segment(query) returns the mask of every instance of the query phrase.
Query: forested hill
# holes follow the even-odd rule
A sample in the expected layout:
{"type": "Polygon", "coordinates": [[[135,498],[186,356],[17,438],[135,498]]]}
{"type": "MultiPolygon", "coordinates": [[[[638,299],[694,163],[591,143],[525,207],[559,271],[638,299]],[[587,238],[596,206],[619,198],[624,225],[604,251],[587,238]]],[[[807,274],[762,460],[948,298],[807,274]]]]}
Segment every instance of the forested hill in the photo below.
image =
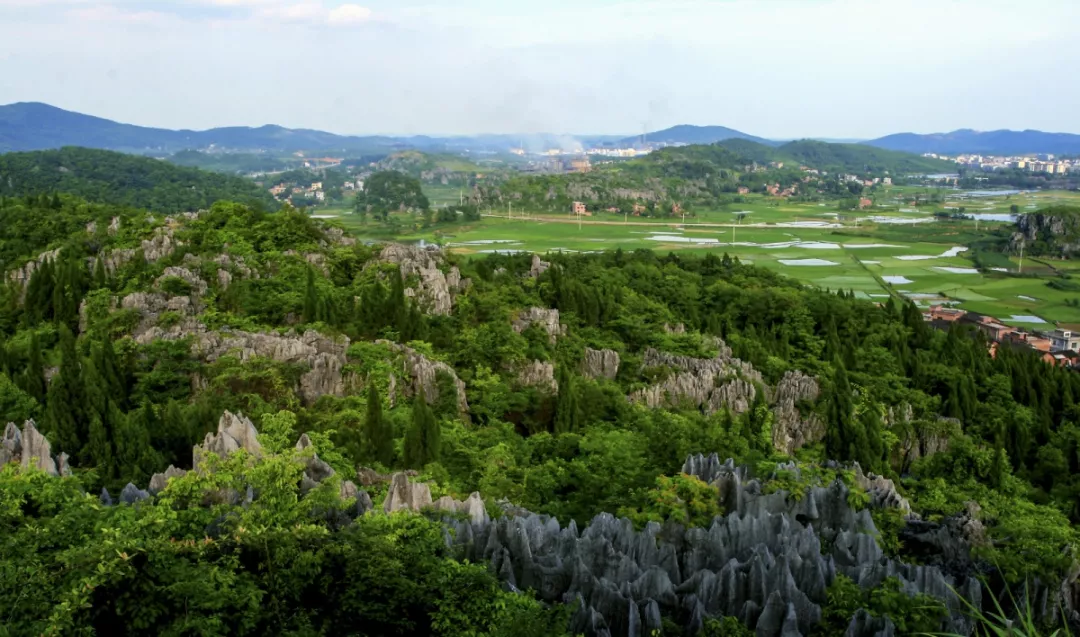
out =
{"type": "Polygon", "coordinates": [[[243,178],[204,171],[150,158],[109,151],[74,147],[66,147],[58,150],[0,154],[0,196],[13,197],[60,193],[71,194],[94,202],[141,208],[166,213],[208,209],[215,201],[230,200],[272,209],[278,206],[269,193],[243,178]]]}
{"type": "Polygon", "coordinates": [[[923,134],[909,133],[899,133],[864,142],[870,146],[914,153],[934,153],[951,155],[967,153],[976,153],[996,155],[1019,155],[1045,153],[1072,155],[1080,154],[1080,135],[1069,133],[1055,133],[1032,130],[1015,131],[1009,130],[981,131],[962,129],[946,133],[923,134]]]}
{"type": "Polygon", "coordinates": [[[1025,251],[1029,256],[1050,256],[1067,258],[1080,252],[1080,207],[1063,205],[1049,207],[1032,212],[1019,215],[1015,223],[1009,242],[1009,250],[1015,254],[1025,251]]]}
{"type": "Polygon", "coordinates": [[[791,162],[824,171],[895,176],[922,173],[934,173],[955,171],[956,167],[953,163],[908,153],[856,144],[844,144],[807,140],[792,141],[775,147],[736,139],[720,142],[722,146],[745,157],[761,163],[774,162],[791,162]]]}
{"type": "Polygon", "coordinates": [[[531,636],[662,634],[853,635],[967,632],[966,603],[984,606],[1031,588],[1043,621],[1073,616],[1080,522],[1080,374],[1048,365],[1029,350],[1000,347],[992,357],[982,333],[957,323],[948,333],[930,329],[913,303],[875,303],[812,288],[722,255],[663,256],[647,251],[552,256],[496,255],[465,261],[431,247],[365,245],[290,208],[272,213],[221,201],[203,213],[165,216],[103,206],[90,210],[64,197],[0,199],[0,238],[8,284],[0,288],[0,412],[11,422],[0,441],[0,564],[0,602],[6,631],[19,636],[93,629],[100,633],[172,632],[531,636]],[[47,216],[57,222],[27,239],[27,225],[47,216]]]}
{"type": "Polygon", "coordinates": [[[893,177],[951,170],[956,166],[944,161],[852,144],[836,144],[806,140],[791,142],[775,148],[744,139],[733,139],[714,144],[662,148],[638,159],[594,165],[590,173],[529,176],[516,177],[495,185],[480,185],[474,192],[474,203],[506,206],[506,202],[521,203],[532,210],[567,211],[572,201],[582,201],[594,211],[614,208],[622,213],[637,210],[646,214],[669,214],[675,205],[684,211],[733,203],[734,197],[742,188],[761,194],[774,184],[785,191],[784,196],[815,197],[825,193],[844,196],[853,194],[840,176],[844,174],[862,177],[893,177]],[[816,170],[819,174],[808,174],[807,170],[816,170]]]}

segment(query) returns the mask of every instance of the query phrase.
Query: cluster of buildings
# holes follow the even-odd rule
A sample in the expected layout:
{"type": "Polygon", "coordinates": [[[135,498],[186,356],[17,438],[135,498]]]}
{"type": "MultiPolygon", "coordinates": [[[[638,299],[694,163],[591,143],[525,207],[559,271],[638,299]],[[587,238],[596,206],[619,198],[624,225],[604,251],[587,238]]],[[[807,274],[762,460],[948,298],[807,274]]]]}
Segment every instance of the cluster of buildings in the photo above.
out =
{"type": "Polygon", "coordinates": [[[990,171],[1006,169],[1018,169],[1032,172],[1054,174],[1064,174],[1072,172],[1080,172],[1080,160],[1070,159],[1055,159],[1054,154],[1045,154],[1022,156],[998,156],[971,154],[961,155],[953,157],[929,153],[923,156],[954,162],[967,167],[990,171]]]}
{"type": "Polygon", "coordinates": [[[946,330],[956,323],[968,325],[983,333],[990,342],[990,352],[993,357],[1001,346],[1027,348],[1040,353],[1044,362],[1052,365],[1080,369],[1080,331],[1058,329],[1048,332],[1034,332],[1006,325],[992,317],[942,305],[934,305],[923,312],[923,318],[936,328],[946,330]]]}

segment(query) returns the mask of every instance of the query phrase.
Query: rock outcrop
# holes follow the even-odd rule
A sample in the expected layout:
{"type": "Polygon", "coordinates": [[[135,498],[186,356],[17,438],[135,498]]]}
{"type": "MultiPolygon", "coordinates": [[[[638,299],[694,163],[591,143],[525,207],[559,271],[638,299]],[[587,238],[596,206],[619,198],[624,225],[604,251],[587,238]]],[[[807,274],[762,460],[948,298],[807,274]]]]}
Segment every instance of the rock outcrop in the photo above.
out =
{"type": "Polygon", "coordinates": [[[532,257],[531,267],[528,275],[532,278],[537,278],[549,269],[552,265],[548,262],[542,261],[538,255],[534,254],[532,257]]]}
{"type": "Polygon", "coordinates": [[[218,428],[216,433],[206,433],[203,443],[193,446],[193,466],[198,467],[207,454],[213,454],[223,458],[235,451],[243,449],[258,459],[262,454],[262,447],[258,439],[258,433],[252,422],[241,413],[234,414],[226,410],[219,420],[218,428]]]}
{"type": "Polygon", "coordinates": [[[589,348],[585,348],[585,355],[582,365],[582,373],[587,376],[593,378],[599,378],[614,379],[617,375],[620,363],[620,357],[617,351],[608,349],[596,350],[589,348]]]}
{"type": "Polygon", "coordinates": [[[155,473],[151,478],[147,490],[149,493],[155,495],[165,489],[169,480],[186,475],[188,471],[170,465],[164,473],[155,473]]]}
{"type": "Polygon", "coordinates": [[[419,482],[411,482],[406,474],[400,472],[393,475],[388,493],[384,502],[384,512],[389,514],[400,510],[418,511],[433,505],[429,486],[425,483],[419,482]]]}
{"type": "MultiPolygon", "coordinates": [[[[149,264],[172,255],[183,243],[174,239],[174,227],[169,224],[156,228],[151,238],[141,241],[139,248],[122,248],[110,250],[101,254],[96,258],[103,261],[104,270],[110,276],[132,260],[141,251],[144,258],[149,264]]],[[[95,267],[95,263],[91,263],[91,268],[95,267]]]]}
{"type": "Polygon", "coordinates": [[[864,474],[860,466],[855,463],[855,480],[857,485],[866,491],[870,496],[870,505],[875,508],[894,508],[899,510],[906,516],[910,515],[912,510],[909,502],[898,491],[893,480],[872,473],[864,474]]]}
{"type": "Polygon", "coordinates": [[[454,295],[468,286],[455,266],[448,275],[439,268],[443,261],[441,250],[434,246],[421,246],[398,244],[389,244],[380,253],[379,262],[396,264],[400,267],[402,276],[406,278],[415,275],[419,280],[417,287],[412,289],[412,296],[418,300],[427,312],[438,315],[447,315],[452,311],[454,295]]]}
{"type": "Polygon", "coordinates": [[[813,378],[798,371],[787,371],[774,390],[773,403],[774,422],[773,427],[773,445],[776,450],[790,456],[798,449],[807,444],[818,441],[824,436],[825,426],[819,417],[813,413],[803,416],[798,407],[798,403],[803,401],[810,402],[816,401],[820,392],[818,382],[813,378]]]}
{"type": "Polygon", "coordinates": [[[39,269],[48,261],[55,262],[59,256],[62,249],[58,248],[53,250],[43,252],[34,259],[28,262],[20,268],[13,269],[8,275],[8,279],[24,291],[34,273],[39,269]]]}
{"type": "Polygon", "coordinates": [[[566,326],[560,323],[560,317],[558,309],[549,309],[537,307],[533,307],[520,314],[513,321],[513,329],[520,334],[532,325],[539,325],[547,334],[550,343],[554,344],[558,336],[565,335],[566,326]]]}
{"type": "Polygon", "coordinates": [[[534,360],[521,366],[518,370],[518,381],[522,386],[529,387],[535,387],[548,393],[555,394],[558,390],[558,384],[555,378],[555,374],[554,365],[550,362],[546,362],[534,360]]]}
{"type": "Polygon", "coordinates": [[[13,423],[8,423],[0,440],[0,466],[16,461],[24,468],[34,468],[55,476],[71,475],[67,455],[63,453],[56,456],[52,454],[50,442],[37,429],[35,421],[31,419],[24,422],[22,431],[13,423]]]}
{"type": "Polygon", "coordinates": [[[196,274],[187,268],[181,267],[170,266],[165,268],[164,272],[155,282],[154,286],[160,289],[162,281],[171,277],[180,279],[186,283],[191,289],[192,295],[198,297],[205,295],[208,289],[208,284],[196,274]]]}
{"type": "Polygon", "coordinates": [[[671,372],[660,382],[632,393],[629,399],[633,402],[640,402],[651,408],[680,406],[688,403],[711,414],[726,407],[736,414],[745,412],[756,397],[758,390],[756,386],[762,383],[761,375],[750,365],[724,351],[716,358],[702,359],[670,354],[650,348],[644,354],[642,369],[666,368],[671,372]]]}
{"type": "Polygon", "coordinates": [[[1045,247],[1047,253],[1060,257],[1067,257],[1080,251],[1080,216],[1075,211],[1051,208],[1047,210],[1023,214],[1017,217],[1015,230],[1010,239],[1009,250],[1014,253],[1019,253],[1024,245],[1028,247],[1028,255],[1032,253],[1031,248],[1035,243],[1045,247]]]}
{"type": "MultiPolygon", "coordinates": [[[[982,589],[974,578],[955,579],[930,566],[904,564],[887,558],[876,543],[874,524],[868,510],[854,511],[847,503],[848,491],[841,482],[810,489],[801,499],[789,498],[786,492],[764,494],[760,484],[730,462],[721,464],[715,455],[690,457],[682,470],[719,485],[728,515],[716,517],[709,528],[662,527],[652,522],[638,533],[629,521],[601,513],[581,532],[573,521],[563,527],[557,519],[535,514],[509,515],[487,522],[444,520],[452,530],[449,541],[462,557],[485,564],[513,590],[532,589],[546,603],[579,603],[569,633],[593,636],[643,637],[660,630],[662,616],[676,620],[687,634],[698,634],[708,617],[735,616],[762,637],[791,637],[808,634],[821,619],[827,587],[842,573],[864,588],[878,587],[887,577],[896,577],[907,594],[926,593],[944,600],[951,611],[947,630],[965,633],[970,630],[965,603],[953,590],[978,607],[982,589]]],[[[847,632],[854,637],[874,637],[887,628],[869,618],[856,614],[847,632]]]]}
{"type": "MultiPolygon", "coordinates": [[[[411,398],[422,389],[425,397],[429,404],[433,404],[439,399],[438,374],[445,374],[452,380],[457,396],[458,409],[462,414],[467,413],[468,409],[464,382],[460,380],[452,367],[440,361],[431,360],[419,352],[407,346],[379,339],[377,343],[385,345],[392,351],[402,356],[402,370],[403,376],[410,381],[402,386],[406,398],[411,398]]],[[[393,386],[398,386],[394,381],[393,386]]]]}
{"type": "Polygon", "coordinates": [[[443,496],[432,505],[435,509],[449,512],[455,514],[462,514],[468,517],[469,521],[474,525],[483,525],[488,523],[490,519],[487,512],[484,501],[478,492],[473,492],[465,501],[459,501],[449,496],[443,496]]]}

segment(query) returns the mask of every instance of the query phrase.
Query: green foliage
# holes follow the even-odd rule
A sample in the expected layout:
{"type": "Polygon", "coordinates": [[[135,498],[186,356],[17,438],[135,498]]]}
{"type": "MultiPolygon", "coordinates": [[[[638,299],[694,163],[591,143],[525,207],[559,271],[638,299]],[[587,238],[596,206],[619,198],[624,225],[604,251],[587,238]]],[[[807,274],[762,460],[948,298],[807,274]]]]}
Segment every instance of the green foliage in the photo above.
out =
{"type": "Polygon", "coordinates": [[[412,407],[412,419],[404,440],[404,463],[411,468],[420,469],[430,463],[438,461],[441,453],[441,427],[428,404],[422,387],[414,399],[412,407]]]}
{"type": "Polygon", "coordinates": [[[152,158],[87,148],[68,147],[61,149],[0,155],[0,196],[9,197],[58,193],[68,193],[94,202],[149,209],[158,212],[178,212],[206,209],[219,200],[231,200],[271,208],[276,206],[269,194],[245,179],[183,167],[152,158]]]}
{"type": "Polygon", "coordinates": [[[925,634],[937,631],[948,614],[944,603],[937,599],[923,594],[911,596],[901,591],[899,579],[889,577],[881,585],[868,589],[862,589],[848,577],[839,574],[826,590],[826,603],[822,609],[822,623],[815,627],[815,635],[828,635],[843,634],[856,611],[865,608],[872,616],[889,618],[896,627],[898,634],[925,634]]]}
{"type": "Polygon", "coordinates": [[[394,169],[374,173],[364,180],[364,190],[356,196],[355,207],[371,213],[377,218],[386,221],[390,212],[413,210],[427,211],[429,207],[429,201],[422,191],[418,180],[394,169]]]}
{"type": "Polygon", "coordinates": [[[706,484],[696,477],[685,474],[679,474],[671,477],[659,476],[656,480],[655,487],[631,499],[644,501],[640,508],[625,507],[619,510],[619,517],[629,517],[639,528],[648,522],[666,523],[675,522],[687,527],[709,527],[716,516],[720,515],[719,494],[717,487],[706,484]]]}

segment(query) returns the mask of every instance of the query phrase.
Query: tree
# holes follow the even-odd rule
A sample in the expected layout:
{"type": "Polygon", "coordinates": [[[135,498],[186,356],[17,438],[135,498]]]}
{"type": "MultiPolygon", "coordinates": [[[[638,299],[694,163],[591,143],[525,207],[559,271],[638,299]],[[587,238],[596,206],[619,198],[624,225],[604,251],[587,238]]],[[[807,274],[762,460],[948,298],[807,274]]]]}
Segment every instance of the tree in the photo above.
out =
{"type": "Polygon", "coordinates": [[[55,440],[58,450],[74,456],[82,453],[83,446],[87,441],[88,428],[83,409],[85,405],[82,388],[81,367],[75,347],[75,338],[65,324],[60,326],[60,340],[61,360],[59,370],[49,385],[46,398],[45,428],[51,440],[55,440]]]}
{"type": "Polygon", "coordinates": [[[364,430],[367,446],[370,451],[370,456],[376,461],[387,467],[391,466],[393,461],[394,445],[392,425],[383,417],[381,399],[375,383],[369,382],[364,430]]]}
{"type": "Polygon", "coordinates": [[[308,266],[306,273],[306,281],[303,312],[303,318],[304,322],[309,323],[315,322],[318,318],[319,297],[315,282],[314,271],[312,267],[308,266]]]}
{"type": "Polygon", "coordinates": [[[566,365],[560,365],[557,375],[558,391],[555,414],[554,433],[559,434],[572,433],[578,431],[580,414],[577,392],[573,377],[566,365]]]}
{"type": "Polygon", "coordinates": [[[404,440],[404,459],[406,466],[419,469],[430,463],[438,460],[441,449],[441,428],[427,402],[422,386],[414,399],[412,410],[412,419],[404,440]]]}
{"type": "Polygon", "coordinates": [[[391,212],[410,210],[428,211],[430,205],[429,201],[422,191],[419,180],[400,172],[391,170],[376,172],[365,180],[364,190],[357,195],[355,206],[356,210],[370,210],[377,219],[386,222],[391,212]]]}
{"type": "Polygon", "coordinates": [[[44,403],[46,395],[43,355],[39,336],[35,330],[31,335],[29,352],[26,367],[19,378],[19,385],[30,397],[40,404],[44,403]]]}

